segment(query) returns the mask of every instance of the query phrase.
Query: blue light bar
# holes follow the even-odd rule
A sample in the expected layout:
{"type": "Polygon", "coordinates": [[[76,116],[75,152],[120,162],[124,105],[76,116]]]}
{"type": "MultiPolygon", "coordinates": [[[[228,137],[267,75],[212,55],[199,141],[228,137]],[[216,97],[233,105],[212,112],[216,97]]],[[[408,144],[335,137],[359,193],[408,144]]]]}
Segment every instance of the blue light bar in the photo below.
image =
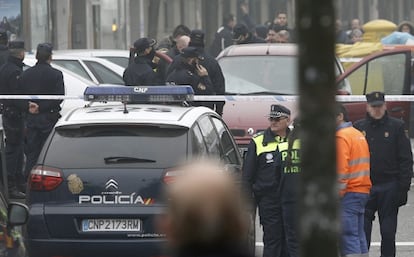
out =
{"type": "Polygon", "coordinates": [[[165,103],[189,101],[194,101],[194,92],[191,86],[120,86],[96,86],[94,87],[86,87],[84,94],[84,101],[105,102],[112,102],[135,103],[157,103],[161,102],[165,103]]]}

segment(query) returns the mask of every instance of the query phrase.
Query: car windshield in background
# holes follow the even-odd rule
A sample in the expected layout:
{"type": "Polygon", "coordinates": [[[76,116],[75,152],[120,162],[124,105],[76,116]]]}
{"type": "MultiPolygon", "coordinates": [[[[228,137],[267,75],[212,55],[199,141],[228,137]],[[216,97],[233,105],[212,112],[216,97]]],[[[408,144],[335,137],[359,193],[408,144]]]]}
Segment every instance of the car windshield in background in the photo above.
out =
{"type": "Polygon", "coordinates": [[[168,167],[180,161],[182,156],[186,156],[187,142],[187,135],[188,129],[179,127],[139,126],[129,126],[121,125],[113,126],[103,125],[93,126],[91,125],[74,128],[57,128],[53,139],[49,147],[48,154],[45,161],[51,165],[55,164],[59,167],[82,168],[107,168],[138,167],[159,168],[168,167]],[[71,152],[71,158],[64,158],[71,152]]]}
{"type": "Polygon", "coordinates": [[[296,74],[297,66],[297,56],[265,56],[240,56],[221,58],[219,63],[223,71],[226,83],[226,93],[231,94],[297,94],[297,78],[296,74]]]}

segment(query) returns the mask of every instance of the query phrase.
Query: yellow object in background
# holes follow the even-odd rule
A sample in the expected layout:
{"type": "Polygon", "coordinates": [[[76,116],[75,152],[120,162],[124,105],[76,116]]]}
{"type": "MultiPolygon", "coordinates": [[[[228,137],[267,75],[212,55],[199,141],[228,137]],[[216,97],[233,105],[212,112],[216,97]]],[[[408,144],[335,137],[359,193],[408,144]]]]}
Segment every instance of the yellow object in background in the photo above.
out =
{"type": "Polygon", "coordinates": [[[363,42],[379,42],[382,38],[387,36],[393,32],[397,30],[397,25],[394,23],[390,21],[381,19],[376,19],[378,20],[373,20],[364,24],[363,27],[364,32],[363,37],[363,42]]]}

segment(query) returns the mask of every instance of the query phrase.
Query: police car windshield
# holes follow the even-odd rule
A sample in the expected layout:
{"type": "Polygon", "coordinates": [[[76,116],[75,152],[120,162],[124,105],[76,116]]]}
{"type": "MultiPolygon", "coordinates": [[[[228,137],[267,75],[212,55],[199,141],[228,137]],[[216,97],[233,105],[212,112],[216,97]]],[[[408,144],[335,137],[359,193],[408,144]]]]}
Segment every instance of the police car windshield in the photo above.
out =
{"type": "Polygon", "coordinates": [[[53,166],[54,164],[64,168],[108,168],[108,165],[115,168],[137,167],[160,168],[169,166],[179,161],[182,156],[186,156],[188,140],[188,128],[169,126],[143,125],[107,125],[93,125],[67,128],[63,127],[57,128],[50,143],[46,157],[45,162],[53,166]]]}

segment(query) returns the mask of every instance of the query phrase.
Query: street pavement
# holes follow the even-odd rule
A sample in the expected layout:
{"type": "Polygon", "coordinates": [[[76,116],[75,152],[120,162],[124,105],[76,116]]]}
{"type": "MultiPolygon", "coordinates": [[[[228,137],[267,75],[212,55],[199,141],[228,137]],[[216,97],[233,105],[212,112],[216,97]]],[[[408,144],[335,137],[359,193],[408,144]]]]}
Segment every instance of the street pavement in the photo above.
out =
{"type": "MultiPolygon", "coordinates": [[[[414,185],[412,182],[411,189],[409,192],[407,205],[400,208],[398,219],[398,225],[396,239],[396,249],[397,247],[396,257],[414,257],[414,185]]],[[[371,247],[370,248],[369,257],[380,257],[380,245],[381,239],[379,229],[378,220],[377,217],[373,225],[372,238],[371,247]]],[[[256,220],[256,257],[262,257],[263,248],[262,235],[263,237],[262,229],[259,224],[258,217],[256,220]]]]}

